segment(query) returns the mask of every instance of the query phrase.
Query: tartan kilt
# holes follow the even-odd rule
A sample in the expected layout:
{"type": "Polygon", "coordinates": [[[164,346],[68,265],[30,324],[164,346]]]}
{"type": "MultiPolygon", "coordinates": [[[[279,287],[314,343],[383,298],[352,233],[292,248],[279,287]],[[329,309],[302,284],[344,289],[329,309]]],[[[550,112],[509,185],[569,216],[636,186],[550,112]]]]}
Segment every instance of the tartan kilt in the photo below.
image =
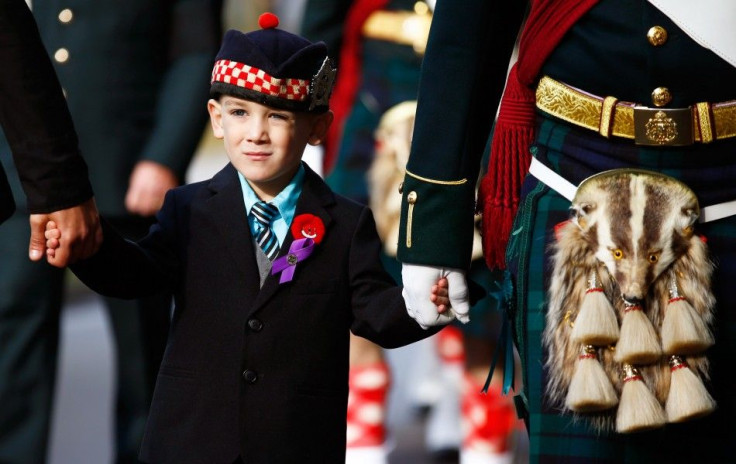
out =
{"type": "MultiPolygon", "coordinates": [[[[544,387],[547,376],[544,367],[546,356],[541,342],[545,324],[547,292],[552,271],[550,249],[554,225],[567,219],[570,202],[529,174],[523,186],[522,199],[507,252],[508,268],[514,290],[509,307],[509,316],[513,320],[514,337],[522,362],[524,388],[516,405],[525,408],[530,440],[530,463],[627,463],[736,463],[736,427],[731,422],[736,420],[736,386],[731,369],[736,361],[736,295],[732,289],[736,280],[736,216],[696,225],[696,233],[705,235],[711,256],[716,265],[713,277],[713,290],[717,300],[715,329],[716,343],[707,353],[711,362],[711,380],[705,383],[718,405],[716,412],[704,418],[680,424],[669,424],[658,430],[626,435],[593,431],[582,421],[576,422],[551,407],[545,399],[544,387]]],[[[701,207],[720,202],[736,199],[736,143],[733,139],[681,148],[639,147],[627,140],[608,140],[594,133],[539,115],[537,137],[531,152],[535,157],[577,185],[582,180],[594,173],[613,168],[634,167],[658,171],[680,179],[691,187],[698,196],[701,207]]]]}

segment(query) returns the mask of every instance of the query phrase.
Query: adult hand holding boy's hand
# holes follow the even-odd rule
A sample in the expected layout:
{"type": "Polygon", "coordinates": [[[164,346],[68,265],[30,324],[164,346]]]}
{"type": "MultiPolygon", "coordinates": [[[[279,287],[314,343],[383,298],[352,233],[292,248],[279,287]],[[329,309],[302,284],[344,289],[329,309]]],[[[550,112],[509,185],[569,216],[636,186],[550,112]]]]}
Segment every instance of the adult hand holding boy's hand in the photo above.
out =
{"type": "Polygon", "coordinates": [[[469,322],[469,295],[464,271],[431,266],[416,265],[404,263],[402,267],[402,277],[404,285],[403,294],[409,315],[423,328],[447,324],[456,318],[463,323],[469,322]],[[438,312],[438,307],[430,298],[433,286],[442,278],[447,279],[449,286],[449,300],[450,308],[442,313],[438,312]]]}
{"type": "Polygon", "coordinates": [[[97,251],[102,241],[102,229],[100,225],[99,215],[93,197],[80,205],[46,214],[30,214],[31,235],[29,246],[29,258],[33,261],[39,261],[46,253],[46,243],[45,230],[49,221],[55,221],[63,238],[53,256],[47,255],[48,263],[59,268],[64,267],[80,259],[87,258],[97,251]]]}

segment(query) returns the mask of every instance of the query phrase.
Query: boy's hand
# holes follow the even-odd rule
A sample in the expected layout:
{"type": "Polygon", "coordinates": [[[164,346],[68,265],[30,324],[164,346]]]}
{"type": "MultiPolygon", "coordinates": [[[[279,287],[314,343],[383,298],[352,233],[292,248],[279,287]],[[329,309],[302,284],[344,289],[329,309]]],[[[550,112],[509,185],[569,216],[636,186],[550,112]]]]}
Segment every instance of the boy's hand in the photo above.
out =
{"type": "Polygon", "coordinates": [[[53,257],[47,255],[47,261],[52,265],[58,267],[64,267],[80,259],[87,258],[96,252],[102,243],[102,230],[94,198],[92,198],[80,205],[46,214],[30,214],[30,220],[31,234],[29,246],[29,258],[33,261],[40,261],[45,254],[46,242],[45,232],[48,228],[48,221],[54,221],[54,227],[64,238],[62,242],[56,243],[56,251],[53,257]]]}
{"type": "Polygon", "coordinates": [[[432,286],[431,291],[430,300],[436,305],[438,313],[442,314],[446,312],[449,308],[448,285],[448,280],[443,277],[436,284],[432,286]]]}
{"type": "Polygon", "coordinates": [[[49,260],[53,260],[56,254],[56,250],[60,247],[61,232],[54,221],[48,221],[46,224],[46,229],[44,234],[46,239],[46,255],[49,260]]]}
{"type": "Polygon", "coordinates": [[[402,277],[404,285],[403,294],[409,315],[418,322],[421,327],[426,329],[432,326],[447,324],[455,318],[464,323],[468,322],[469,303],[468,290],[464,271],[430,266],[416,265],[404,263],[402,267],[402,277]],[[448,289],[449,306],[442,313],[438,312],[438,308],[432,299],[427,297],[432,294],[432,287],[445,277],[448,282],[448,289]]]}

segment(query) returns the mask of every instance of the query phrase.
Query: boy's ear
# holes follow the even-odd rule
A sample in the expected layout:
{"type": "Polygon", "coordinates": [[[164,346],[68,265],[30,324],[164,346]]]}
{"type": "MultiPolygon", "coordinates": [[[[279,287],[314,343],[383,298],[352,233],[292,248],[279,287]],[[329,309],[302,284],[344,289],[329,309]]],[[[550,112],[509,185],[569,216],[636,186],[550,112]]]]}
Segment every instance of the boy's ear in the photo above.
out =
{"type": "Polygon", "coordinates": [[[312,128],[308,142],[311,145],[315,146],[320,144],[325,138],[328,130],[334,118],[332,111],[328,111],[320,115],[316,115],[313,121],[312,128]]]}
{"type": "Polygon", "coordinates": [[[224,132],[222,128],[222,107],[220,103],[214,99],[210,99],[207,103],[207,109],[210,116],[210,121],[213,131],[215,137],[221,140],[224,136],[224,132]]]}

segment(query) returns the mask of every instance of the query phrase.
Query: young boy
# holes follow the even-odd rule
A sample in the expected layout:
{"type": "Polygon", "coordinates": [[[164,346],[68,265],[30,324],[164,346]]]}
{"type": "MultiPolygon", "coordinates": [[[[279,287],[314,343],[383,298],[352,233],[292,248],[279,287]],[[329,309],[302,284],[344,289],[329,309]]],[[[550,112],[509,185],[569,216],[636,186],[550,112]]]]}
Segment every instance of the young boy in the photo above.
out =
{"type": "MultiPolygon", "coordinates": [[[[150,234],[136,244],[124,240],[105,224],[103,245],[97,254],[71,268],[93,291],[123,298],[139,297],[166,288],[173,290],[176,304],[167,349],[160,369],[140,457],[146,463],[343,463],[345,452],[349,330],[390,349],[430,336],[408,315],[400,290],[380,266],[380,244],[370,210],[336,195],[300,159],[306,144],[319,144],[333,118],[327,105],[334,75],[324,43],[314,43],[276,28],[277,18],[268,15],[260,21],[263,29],[246,34],[229,30],[216,59],[208,108],[215,136],[223,140],[230,163],[210,180],[170,190],[150,234]]],[[[446,281],[440,281],[431,294],[440,311],[448,304],[446,281]]],[[[52,252],[62,238],[52,223],[47,232],[47,243],[52,252]]]]}

